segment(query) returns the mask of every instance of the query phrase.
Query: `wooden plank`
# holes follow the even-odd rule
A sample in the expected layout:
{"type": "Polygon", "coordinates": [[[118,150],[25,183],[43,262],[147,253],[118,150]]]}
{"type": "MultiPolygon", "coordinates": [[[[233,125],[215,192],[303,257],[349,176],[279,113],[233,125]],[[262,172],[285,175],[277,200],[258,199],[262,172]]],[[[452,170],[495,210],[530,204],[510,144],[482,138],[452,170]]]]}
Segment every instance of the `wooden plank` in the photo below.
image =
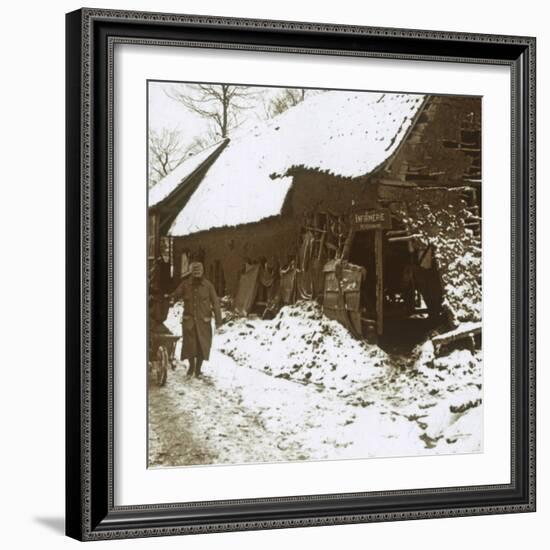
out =
{"type": "Polygon", "coordinates": [[[480,334],[482,326],[481,322],[471,322],[469,323],[465,323],[457,328],[442,334],[434,336],[432,339],[432,343],[435,345],[440,345],[449,343],[455,341],[471,334],[480,334]]]}
{"type": "Polygon", "coordinates": [[[417,234],[401,236],[394,237],[388,238],[388,242],[394,243],[392,242],[406,242],[411,241],[415,239],[421,238],[422,236],[421,234],[417,233],[417,234]]]}
{"type": "Polygon", "coordinates": [[[387,231],[387,237],[401,236],[406,235],[409,233],[409,229],[396,229],[398,230],[393,230],[387,231]]]}
{"type": "Polygon", "coordinates": [[[377,335],[383,335],[383,306],[384,298],[383,287],[384,289],[383,280],[383,233],[381,229],[377,229],[375,232],[375,254],[376,276],[376,304],[377,326],[377,335]]]}
{"type": "Polygon", "coordinates": [[[481,322],[472,322],[470,323],[466,323],[451,331],[433,337],[432,342],[434,346],[434,354],[438,356],[442,347],[448,345],[449,343],[464,339],[469,339],[472,343],[472,347],[474,347],[474,336],[481,334],[481,330],[482,326],[481,322]]]}

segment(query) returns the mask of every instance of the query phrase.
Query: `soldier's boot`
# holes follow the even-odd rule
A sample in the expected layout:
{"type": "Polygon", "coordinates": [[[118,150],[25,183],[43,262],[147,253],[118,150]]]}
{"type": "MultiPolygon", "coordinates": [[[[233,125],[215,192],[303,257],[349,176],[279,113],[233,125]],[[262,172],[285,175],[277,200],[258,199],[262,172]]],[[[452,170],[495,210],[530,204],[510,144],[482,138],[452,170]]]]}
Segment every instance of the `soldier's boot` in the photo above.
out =
{"type": "Polygon", "coordinates": [[[196,361],[195,366],[194,374],[196,378],[202,377],[201,376],[201,370],[202,362],[203,362],[202,358],[196,358],[195,361],[196,361]]]}

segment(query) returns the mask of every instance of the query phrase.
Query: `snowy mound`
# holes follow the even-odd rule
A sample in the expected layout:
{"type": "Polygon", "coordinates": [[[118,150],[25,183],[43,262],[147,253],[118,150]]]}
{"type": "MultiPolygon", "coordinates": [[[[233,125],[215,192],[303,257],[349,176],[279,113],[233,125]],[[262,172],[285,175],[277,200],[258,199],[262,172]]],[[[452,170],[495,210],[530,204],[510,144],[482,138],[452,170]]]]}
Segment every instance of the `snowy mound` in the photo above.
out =
{"type": "Polygon", "coordinates": [[[214,338],[216,348],[242,368],[260,371],[267,375],[316,388],[321,404],[333,399],[340,400],[345,407],[351,406],[358,418],[364,418],[369,430],[365,433],[353,433],[357,441],[368,441],[369,450],[365,456],[398,456],[411,452],[425,454],[476,452],[482,451],[482,382],[481,353],[467,350],[455,350],[448,355],[436,358],[430,341],[420,346],[408,357],[388,355],[376,346],[356,340],[340,324],[325,317],[318,305],[312,302],[301,302],[282,308],[277,317],[269,321],[254,319],[235,319],[224,325],[214,338]]]}
{"type": "Polygon", "coordinates": [[[254,321],[243,319],[236,319],[228,323],[221,331],[219,349],[240,363],[246,363],[271,375],[304,383],[315,383],[321,389],[325,387],[342,392],[347,391],[351,383],[366,379],[375,374],[386,359],[386,354],[378,347],[353,339],[347,330],[339,323],[324,316],[319,305],[314,302],[299,302],[294,305],[284,307],[274,319],[269,321],[254,321]]]}

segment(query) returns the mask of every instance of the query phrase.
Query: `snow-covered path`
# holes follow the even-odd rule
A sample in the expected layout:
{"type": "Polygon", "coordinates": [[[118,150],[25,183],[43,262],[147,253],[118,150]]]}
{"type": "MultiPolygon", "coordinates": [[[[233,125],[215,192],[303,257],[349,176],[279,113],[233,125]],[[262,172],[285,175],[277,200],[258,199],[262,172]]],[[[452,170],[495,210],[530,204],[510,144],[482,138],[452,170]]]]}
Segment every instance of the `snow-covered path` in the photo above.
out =
{"type": "Polygon", "coordinates": [[[250,368],[239,366],[230,358],[214,350],[210,361],[203,365],[203,379],[186,378],[185,367],[181,365],[169,373],[167,384],[161,388],[151,385],[149,391],[149,466],[205,464],[271,462],[331,458],[341,458],[340,453],[352,444],[354,431],[348,428],[356,421],[355,407],[322,398],[315,388],[291,381],[276,378],[250,368]]]}
{"type": "Polygon", "coordinates": [[[160,388],[152,384],[149,389],[149,466],[175,466],[199,464],[248,463],[254,461],[277,461],[283,459],[280,451],[270,442],[270,435],[263,425],[258,411],[244,407],[237,387],[233,385],[231,369],[236,374],[237,369],[233,362],[218,354],[213,354],[211,361],[203,366],[203,377],[199,379],[186,377],[186,365],[180,363],[175,371],[170,371],[166,385],[160,388]],[[214,365],[220,369],[213,373],[214,365]]]}
{"type": "MultiPolygon", "coordinates": [[[[408,357],[388,355],[376,346],[354,340],[341,325],[324,317],[316,305],[303,303],[282,309],[274,320],[244,319],[230,320],[214,333],[210,361],[203,363],[203,379],[186,378],[186,363],[169,372],[167,384],[161,388],[151,384],[149,390],[149,465],[154,467],[205,464],[236,464],[307,460],[341,459],[481,452],[483,439],[482,360],[481,352],[463,349],[454,351],[443,357],[435,357],[432,343],[427,342],[408,357]]],[[[175,305],[166,324],[178,335],[181,306],[175,305]]],[[[181,341],[175,350],[178,357],[181,341]]]]}
{"type": "MultiPolygon", "coordinates": [[[[167,384],[162,389],[151,384],[149,398],[149,463],[151,467],[225,463],[236,464],[304,460],[343,459],[479,451],[478,436],[457,444],[456,440],[431,437],[440,427],[426,424],[429,414],[409,414],[385,403],[363,401],[362,405],[352,404],[348,400],[312,385],[276,377],[242,365],[214,349],[210,361],[203,365],[204,378],[198,380],[186,378],[184,365],[169,373],[167,384]]],[[[455,426],[459,439],[461,414],[457,414],[455,426]]],[[[480,406],[474,415],[481,414],[480,406]]]]}

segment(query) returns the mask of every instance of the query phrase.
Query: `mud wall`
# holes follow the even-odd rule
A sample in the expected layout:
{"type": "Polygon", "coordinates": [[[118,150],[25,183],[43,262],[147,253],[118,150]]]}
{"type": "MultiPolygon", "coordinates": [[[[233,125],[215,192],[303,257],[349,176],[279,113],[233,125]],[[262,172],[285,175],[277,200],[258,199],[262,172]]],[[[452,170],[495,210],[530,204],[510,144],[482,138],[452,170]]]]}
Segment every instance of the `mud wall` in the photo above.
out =
{"type": "Polygon", "coordinates": [[[235,295],[241,271],[246,258],[254,261],[264,257],[268,259],[274,258],[281,262],[286,261],[288,255],[295,253],[296,241],[296,227],[291,218],[269,218],[258,223],[229,228],[219,228],[185,237],[174,238],[175,278],[179,279],[181,275],[179,259],[184,251],[188,250],[193,255],[203,255],[207,278],[216,268],[216,261],[222,267],[225,284],[224,294],[235,295]]]}
{"type": "Polygon", "coordinates": [[[181,275],[181,256],[184,251],[203,255],[206,275],[209,276],[221,267],[225,283],[224,294],[235,295],[241,270],[246,259],[256,261],[263,257],[270,261],[274,260],[280,264],[285,264],[289,257],[296,254],[299,242],[300,230],[307,216],[315,212],[329,211],[334,214],[345,213],[357,205],[362,205],[374,207],[376,203],[376,187],[366,178],[344,179],[328,174],[324,174],[303,170],[294,170],[294,183],[288,194],[280,216],[265,219],[256,223],[233,227],[218,228],[188,236],[174,238],[173,250],[175,261],[174,277],[178,281],[181,275]]]}

